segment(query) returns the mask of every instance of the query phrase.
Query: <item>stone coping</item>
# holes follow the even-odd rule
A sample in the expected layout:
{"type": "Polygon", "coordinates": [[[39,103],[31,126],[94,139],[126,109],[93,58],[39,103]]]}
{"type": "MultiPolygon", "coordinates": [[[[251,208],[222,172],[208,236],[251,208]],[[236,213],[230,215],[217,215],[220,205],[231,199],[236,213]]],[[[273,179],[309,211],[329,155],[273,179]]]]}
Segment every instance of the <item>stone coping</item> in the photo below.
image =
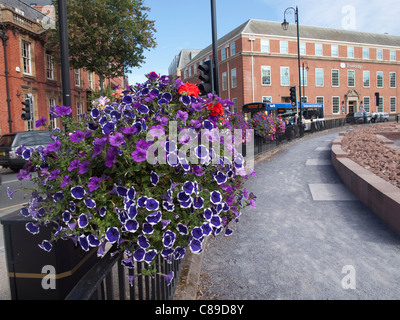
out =
{"type": "MultiPolygon", "coordinates": [[[[361,201],[383,220],[391,228],[400,236],[400,189],[366,169],[347,157],[347,153],[341,147],[341,143],[344,133],[339,133],[339,135],[333,142],[331,150],[331,159],[334,167],[344,183],[357,197],[361,201]]],[[[394,142],[381,134],[377,136],[383,140],[389,146],[393,148],[398,149],[394,142]]]]}

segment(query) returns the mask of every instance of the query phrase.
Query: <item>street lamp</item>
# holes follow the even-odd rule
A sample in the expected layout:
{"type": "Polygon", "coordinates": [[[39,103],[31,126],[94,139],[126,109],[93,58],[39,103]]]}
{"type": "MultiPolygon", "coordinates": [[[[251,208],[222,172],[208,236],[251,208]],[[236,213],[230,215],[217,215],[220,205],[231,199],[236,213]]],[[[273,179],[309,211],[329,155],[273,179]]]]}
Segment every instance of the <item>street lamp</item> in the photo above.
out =
{"type": "Polygon", "coordinates": [[[7,60],[7,52],[6,48],[7,46],[7,42],[9,38],[6,33],[6,27],[1,23],[0,22],[0,27],[1,31],[0,38],[1,39],[3,43],[4,53],[4,62],[5,70],[6,90],[8,114],[9,131],[11,134],[12,130],[11,106],[10,103],[11,102],[9,90],[9,76],[7,60]]]}
{"type": "MultiPolygon", "coordinates": [[[[297,36],[298,56],[298,61],[299,81],[299,92],[300,112],[299,118],[300,124],[302,121],[302,107],[301,103],[302,99],[301,90],[301,70],[300,55],[300,51],[299,30],[299,21],[298,12],[298,8],[296,5],[296,8],[291,7],[287,8],[284,12],[284,20],[281,24],[284,31],[287,31],[288,29],[289,24],[286,19],[286,13],[291,10],[294,12],[295,16],[295,20],[297,27],[297,36]]],[[[303,126],[299,127],[302,128],[302,127],[303,126]]]]}

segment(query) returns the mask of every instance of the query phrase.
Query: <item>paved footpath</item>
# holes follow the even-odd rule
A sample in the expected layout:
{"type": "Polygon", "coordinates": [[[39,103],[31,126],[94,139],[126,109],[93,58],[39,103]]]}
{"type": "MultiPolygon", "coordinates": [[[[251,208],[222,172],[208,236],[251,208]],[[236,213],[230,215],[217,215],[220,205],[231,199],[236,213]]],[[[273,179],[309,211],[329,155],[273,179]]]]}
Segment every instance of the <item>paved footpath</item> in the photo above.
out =
{"type": "Polygon", "coordinates": [[[215,239],[208,240],[202,263],[199,299],[287,300],[366,299],[400,299],[400,237],[392,231],[370,210],[357,200],[341,181],[332,165],[330,158],[330,148],[334,139],[342,129],[305,138],[289,144],[267,161],[261,162],[255,166],[257,178],[248,182],[248,189],[257,195],[257,209],[246,208],[243,212],[239,223],[235,225],[235,231],[231,237],[220,236],[215,239]]]}

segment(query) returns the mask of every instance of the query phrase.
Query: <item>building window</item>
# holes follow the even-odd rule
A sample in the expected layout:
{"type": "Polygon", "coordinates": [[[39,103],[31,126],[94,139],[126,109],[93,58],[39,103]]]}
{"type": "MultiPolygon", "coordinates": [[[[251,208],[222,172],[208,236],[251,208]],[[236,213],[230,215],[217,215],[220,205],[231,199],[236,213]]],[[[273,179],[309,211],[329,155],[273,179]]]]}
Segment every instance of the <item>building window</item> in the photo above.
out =
{"type": "Polygon", "coordinates": [[[224,49],[221,49],[221,59],[222,61],[226,59],[226,48],[222,48],[224,49]]]}
{"type": "Polygon", "coordinates": [[[80,69],[74,69],[75,82],[75,86],[80,87],[81,85],[80,69]]]}
{"type": "Polygon", "coordinates": [[[348,70],[348,87],[354,87],[355,85],[355,71],[353,70],[348,70]]]}
{"type": "Polygon", "coordinates": [[[32,74],[31,65],[31,47],[30,43],[23,41],[22,42],[22,51],[23,69],[23,73],[31,75],[32,74]]]}
{"type": "Polygon", "coordinates": [[[332,69],[332,87],[339,87],[339,70],[337,69],[332,69]]]}
{"type": "Polygon", "coordinates": [[[233,42],[232,44],[231,42],[230,49],[230,54],[231,56],[235,55],[236,51],[235,46],[235,42],[233,42]]]}
{"type": "Polygon", "coordinates": [[[395,113],[396,111],[396,97],[390,97],[390,111],[391,113],[395,113]]]}
{"type": "Polygon", "coordinates": [[[368,88],[370,87],[370,71],[363,71],[363,87],[368,88]]]}
{"type": "Polygon", "coordinates": [[[289,67],[280,67],[280,72],[281,86],[288,86],[290,85],[289,72],[289,67]]]}
{"type": "Polygon", "coordinates": [[[77,105],[77,115],[79,115],[83,114],[83,103],[81,102],[77,102],[76,107],[77,105]]]}
{"type": "Polygon", "coordinates": [[[305,68],[301,68],[301,85],[303,86],[307,86],[307,69],[305,68]]]}
{"type": "Polygon", "coordinates": [[[93,72],[88,72],[88,85],[90,90],[93,90],[94,89],[93,82],[93,72]]]}
{"type": "Polygon", "coordinates": [[[236,68],[235,68],[231,70],[231,78],[232,88],[236,88],[237,86],[237,81],[236,68]]]}
{"type": "Polygon", "coordinates": [[[237,98],[233,98],[232,101],[234,104],[232,107],[232,111],[235,113],[239,112],[238,111],[238,100],[237,98]]]}
{"type": "Polygon", "coordinates": [[[287,54],[288,52],[288,41],[282,41],[281,39],[280,44],[280,53],[284,53],[287,54]]]}
{"type": "Polygon", "coordinates": [[[366,112],[370,112],[370,97],[365,97],[363,98],[364,110],[366,112]]]}
{"type": "Polygon", "coordinates": [[[269,40],[267,40],[263,39],[262,41],[261,39],[261,52],[270,52],[270,47],[269,40]]]}
{"type": "Polygon", "coordinates": [[[223,91],[227,90],[227,74],[228,73],[224,72],[222,74],[222,89],[223,91]]]}
{"type": "Polygon", "coordinates": [[[324,85],[324,78],[323,80],[324,75],[322,74],[324,74],[323,69],[319,68],[316,68],[315,70],[316,86],[319,87],[323,87],[324,85]]]}
{"type": "Polygon", "coordinates": [[[383,112],[384,109],[383,104],[384,100],[383,97],[379,97],[379,105],[377,109],[377,112],[383,112]]]}
{"type": "Polygon", "coordinates": [[[188,70],[189,74],[189,78],[190,77],[192,76],[191,72],[192,68],[190,66],[189,68],[189,72],[188,70]]]}
{"type": "Polygon", "coordinates": [[[194,75],[197,75],[197,64],[194,64],[193,68],[194,72],[194,75]]]}
{"type": "Polygon", "coordinates": [[[347,57],[350,58],[354,58],[354,47],[350,46],[348,46],[347,49],[347,57]]]}
{"type": "Polygon", "coordinates": [[[369,59],[369,48],[363,48],[363,59],[369,59]]]}
{"type": "Polygon", "coordinates": [[[323,104],[324,102],[324,97],[322,96],[317,96],[316,99],[316,103],[319,104],[323,104]]]}
{"type": "Polygon", "coordinates": [[[390,72],[390,88],[396,88],[396,72],[390,72]]]}
{"type": "Polygon", "coordinates": [[[304,42],[300,42],[300,53],[301,55],[305,55],[306,53],[306,43],[304,42]]]}
{"type": "MultiPolygon", "coordinates": [[[[51,129],[53,129],[57,128],[57,118],[54,118],[50,117],[50,121],[49,119],[51,129]]],[[[56,105],[55,100],[54,98],[49,98],[48,101],[48,105],[50,111],[50,108],[56,105]]]]}
{"type": "Polygon", "coordinates": [[[339,113],[340,107],[340,97],[332,97],[332,113],[337,114],[339,113]]]}
{"type": "Polygon", "coordinates": [[[396,61],[396,50],[390,50],[390,60],[392,61],[396,61]]]}
{"type": "Polygon", "coordinates": [[[377,71],[377,88],[383,88],[383,72],[381,71],[377,71]]]}
{"type": "Polygon", "coordinates": [[[265,103],[272,103],[272,97],[270,96],[263,96],[262,98],[262,102],[265,103]]]}
{"type": "Polygon", "coordinates": [[[263,66],[261,67],[262,81],[262,85],[271,85],[271,67],[269,66],[263,66]]]}
{"type": "Polygon", "coordinates": [[[323,48],[322,44],[318,43],[316,44],[315,45],[315,55],[318,56],[322,56],[323,54],[323,48]]]}
{"type": "Polygon", "coordinates": [[[383,60],[383,50],[381,49],[377,49],[376,56],[377,54],[377,59],[379,60],[383,60]]]}
{"type": "Polygon", "coordinates": [[[336,45],[331,45],[331,56],[333,57],[337,57],[339,56],[338,51],[338,46],[336,45]]]}
{"type": "Polygon", "coordinates": [[[54,80],[54,67],[53,58],[50,54],[46,54],[46,75],[47,79],[52,80],[54,80]]]}

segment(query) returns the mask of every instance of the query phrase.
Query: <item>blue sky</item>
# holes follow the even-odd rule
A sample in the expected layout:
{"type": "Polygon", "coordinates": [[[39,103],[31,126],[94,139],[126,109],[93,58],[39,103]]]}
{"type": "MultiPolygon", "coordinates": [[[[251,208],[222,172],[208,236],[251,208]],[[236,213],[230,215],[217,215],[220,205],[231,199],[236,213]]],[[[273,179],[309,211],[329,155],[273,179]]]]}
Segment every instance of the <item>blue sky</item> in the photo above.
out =
{"type": "MultiPolygon", "coordinates": [[[[400,0],[337,0],[333,1],[319,0],[297,0],[297,2],[289,0],[216,0],[217,32],[218,39],[249,19],[257,19],[282,22],[285,8],[298,6],[300,24],[377,33],[387,33],[400,36],[400,0]]],[[[127,74],[129,83],[133,84],[146,81],[144,74],[154,71],[163,75],[168,73],[168,68],[174,57],[183,49],[202,49],[212,43],[211,24],[211,9],[210,0],[145,0],[144,4],[152,10],[148,14],[149,19],[155,20],[155,27],[157,31],[155,35],[157,46],[149,51],[145,51],[146,60],[141,67],[132,69],[132,73],[127,74]]],[[[288,23],[294,23],[294,15],[287,15],[288,23]]]]}

